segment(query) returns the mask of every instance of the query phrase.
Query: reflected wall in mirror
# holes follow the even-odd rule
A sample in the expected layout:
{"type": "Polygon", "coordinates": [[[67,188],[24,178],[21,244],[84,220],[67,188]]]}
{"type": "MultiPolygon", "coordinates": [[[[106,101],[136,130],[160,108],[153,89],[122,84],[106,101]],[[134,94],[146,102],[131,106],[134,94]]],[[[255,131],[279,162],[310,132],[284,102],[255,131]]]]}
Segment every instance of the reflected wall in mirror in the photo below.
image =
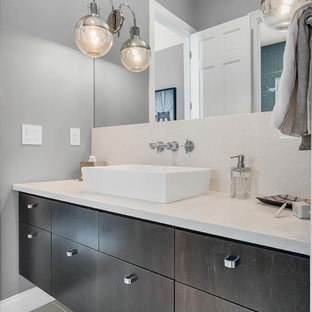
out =
{"type": "MultiPolygon", "coordinates": [[[[114,46],[111,52],[103,58],[95,60],[95,126],[110,126],[150,122],[156,122],[155,91],[163,89],[176,88],[176,116],[177,120],[202,118],[213,116],[269,111],[274,107],[282,66],[283,51],[287,33],[272,31],[263,26],[260,14],[260,0],[151,0],[147,1],[129,0],[129,4],[134,8],[143,38],[150,42],[153,49],[153,59],[150,69],[138,74],[128,72],[121,64],[119,58],[119,49],[128,36],[128,31],[121,32],[121,38],[114,36],[114,46]]],[[[124,29],[131,27],[132,19],[130,14],[126,18],[124,29]]],[[[103,17],[110,9],[108,3],[103,6],[101,13],[103,17]]]]}
{"type": "MultiPolygon", "coordinates": [[[[177,113],[178,119],[192,119],[226,115],[269,111],[273,110],[276,100],[279,82],[283,67],[283,57],[287,32],[274,31],[266,27],[263,23],[259,9],[260,1],[246,1],[242,0],[230,1],[215,0],[205,1],[190,1],[193,5],[188,18],[163,0],[153,1],[154,11],[155,64],[155,74],[154,78],[155,88],[177,87],[177,113]]],[[[186,4],[185,0],[180,7],[186,4]]]]}

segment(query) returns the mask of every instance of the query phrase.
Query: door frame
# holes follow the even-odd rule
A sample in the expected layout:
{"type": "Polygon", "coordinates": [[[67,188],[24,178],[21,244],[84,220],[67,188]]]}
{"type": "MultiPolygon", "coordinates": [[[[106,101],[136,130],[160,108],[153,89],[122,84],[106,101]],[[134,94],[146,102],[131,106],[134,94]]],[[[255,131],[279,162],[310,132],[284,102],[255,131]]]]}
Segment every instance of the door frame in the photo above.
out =
{"type": "Polygon", "coordinates": [[[252,34],[252,101],[252,113],[261,112],[261,25],[263,22],[262,16],[260,10],[256,10],[249,13],[250,23],[252,34]]]}
{"type": "Polygon", "coordinates": [[[190,39],[191,35],[197,32],[193,27],[188,24],[154,0],[149,0],[149,39],[151,48],[153,52],[149,72],[149,122],[151,123],[155,122],[155,32],[154,21],[158,22],[172,31],[185,38],[184,41],[184,119],[187,120],[191,119],[191,105],[190,60],[190,39]]]}

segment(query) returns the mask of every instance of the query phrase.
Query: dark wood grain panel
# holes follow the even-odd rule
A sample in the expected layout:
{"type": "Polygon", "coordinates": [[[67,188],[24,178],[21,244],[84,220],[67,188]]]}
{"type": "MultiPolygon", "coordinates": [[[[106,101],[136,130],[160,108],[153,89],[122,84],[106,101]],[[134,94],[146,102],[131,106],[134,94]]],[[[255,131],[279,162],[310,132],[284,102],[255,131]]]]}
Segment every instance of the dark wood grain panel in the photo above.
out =
{"type": "Polygon", "coordinates": [[[39,197],[22,193],[19,193],[19,218],[20,220],[48,231],[51,231],[51,213],[53,202],[52,200],[46,199],[39,197]],[[32,208],[27,207],[31,205],[32,208]]]}
{"type": "Polygon", "coordinates": [[[55,202],[53,206],[52,213],[52,232],[56,234],[72,240],[95,249],[98,249],[98,212],[84,207],[73,205],[67,203],[59,202],[55,202]]]}
{"type": "Polygon", "coordinates": [[[100,254],[100,267],[98,277],[98,285],[99,311],[120,312],[174,312],[174,281],[159,275],[137,267],[103,254],[100,254]],[[134,275],[138,278],[130,285],[124,284],[124,278],[130,275],[134,275]]]}
{"type": "Polygon", "coordinates": [[[97,282],[98,252],[92,249],[53,234],[52,238],[52,296],[76,312],[97,312],[97,282]],[[68,258],[66,252],[76,249],[78,253],[68,258]]]}
{"type": "Polygon", "coordinates": [[[175,308],[177,312],[251,312],[251,310],[246,309],[237,305],[231,303],[203,292],[181,284],[176,282],[175,291],[175,308]]]}
{"type": "Polygon", "coordinates": [[[19,226],[19,273],[28,280],[46,292],[51,294],[51,233],[38,228],[20,221],[19,226]],[[35,236],[32,239],[27,236],[31,234],[35,236]]]}
{"type": "Polygon", "coordinates": [[[257,311],[274,312],[278,311],[287,312],[309,312],[309,259],[276,252],[243,244],[185,231],[176,230],[176,280],[228,300],[257,311]],[[240,256],[240,262],[237,268],[229,269],[224,266],[224,258],[228,255],[235,255],[240,256]]]}
{"type": "Polygon", "coordinates": [[[99,218],[99,250],[105,253],[126,261],[172,278],[174,277],[174,229],[166,226],[161,225],[109,214],[105,213],[100,213],[99,218]]]}

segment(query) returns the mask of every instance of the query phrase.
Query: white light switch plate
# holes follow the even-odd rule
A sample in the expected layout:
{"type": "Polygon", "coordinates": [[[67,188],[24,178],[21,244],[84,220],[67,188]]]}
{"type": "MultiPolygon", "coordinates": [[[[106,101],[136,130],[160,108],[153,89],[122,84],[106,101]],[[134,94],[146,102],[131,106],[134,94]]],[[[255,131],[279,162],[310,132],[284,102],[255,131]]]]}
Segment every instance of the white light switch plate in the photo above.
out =
{"type": "Polygon", "coordinates": [[[73,146],[80,146],[80,128],[70,128],[70,145],[73,146]]]}
{"type": "Polygon", "coordinates": [[[22,124],[22,144],[25,145],[42,145],[42,126],[34,125],[22,124]]]}

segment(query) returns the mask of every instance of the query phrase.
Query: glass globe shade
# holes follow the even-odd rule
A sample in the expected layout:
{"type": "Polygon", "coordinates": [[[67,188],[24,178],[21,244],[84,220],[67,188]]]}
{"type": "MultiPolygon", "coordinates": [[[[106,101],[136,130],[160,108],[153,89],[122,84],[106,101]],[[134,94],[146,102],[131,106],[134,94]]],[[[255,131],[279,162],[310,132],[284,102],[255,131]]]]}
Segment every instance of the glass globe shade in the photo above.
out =
{"type": "Polygon", "coordinates": [[[288,28],[292,17],[297,8],[308,0],[261,0],[261,11],[264,22],[268,27],[275,30],[286,31],[288,28]]]}
{"type": "Polygon", "coordinates": [[[151,49],[147,42],[143,40],[143,39],[139,37],[139,29],[136,27],[131,27],[131,38],[124,43],[121,49],[120,53],[121,61],[125,68],[126,68],[130,71],[135,72],[140,72],[145,70],[149,66],[151,57],[151,49]]]}
{"type": "Polygon", "coordinates": [[[80,50],[82,52],[88,56],[95,58],[101,57],[105,55],[109,52],[112,47],[113,43],[113,36],[108,25],[101,17],[96,14],[90,14],[80,19],[76,25],[75,32],[75,41],[77,46],[80,50]]]}

